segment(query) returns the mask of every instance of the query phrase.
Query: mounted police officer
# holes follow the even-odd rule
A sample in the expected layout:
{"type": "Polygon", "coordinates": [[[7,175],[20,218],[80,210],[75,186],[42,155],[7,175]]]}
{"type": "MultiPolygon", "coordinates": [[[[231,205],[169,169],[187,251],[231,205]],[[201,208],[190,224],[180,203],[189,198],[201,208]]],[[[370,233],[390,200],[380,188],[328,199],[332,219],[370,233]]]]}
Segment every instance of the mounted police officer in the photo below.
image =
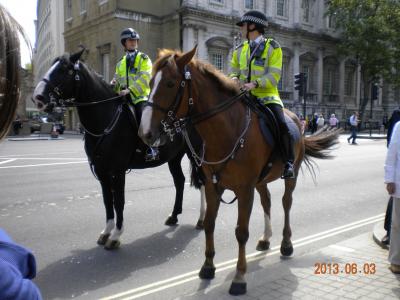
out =
{"type": "Polygon", "coordinates": [[[242,35],[246,37],[246,40],[234,50],[231,62],[231,70],[230,77],[234,80],[244,89],[248,90],[250,94],[266,105],[273,113],[279,125],[280,129],[282,144],[284,148],[283,159],[285,164],[282,178],[294,178],[294,169],[293,164],[294,160],[294,156],[291,138],[288,127],[286,123],[283,111],[283,104],[280,98],[277,86],[280,79],[282,66],[282,51],[280,46],[275,40],[264,37],[265,29],[268,24],[266,16],[262,13],[258,11],[253,10],[245,13],[236,25],[241,27],[242,35]]]}
{"type": "MultiPolygon", "coordinates": [[[[136,119],[139,126],[144,105],[148,98],[150,92],[150,88],[149,84],[151,76],[152,67],[152,63],[149,57],[144,53],[138,50],[138,43],[140,39],[138,32],[131,28],[126,28],[121,32],[120,39],[126,53],[117,64],[115,74],[111,84],[114,85],[114,89],[119,95],[127,97],[130,102],[134,105],[136,119]]],[[[146,160],[153,160],[158,159],[158,152],[156,148],[150,148],[146,156],[146,160]]]]}

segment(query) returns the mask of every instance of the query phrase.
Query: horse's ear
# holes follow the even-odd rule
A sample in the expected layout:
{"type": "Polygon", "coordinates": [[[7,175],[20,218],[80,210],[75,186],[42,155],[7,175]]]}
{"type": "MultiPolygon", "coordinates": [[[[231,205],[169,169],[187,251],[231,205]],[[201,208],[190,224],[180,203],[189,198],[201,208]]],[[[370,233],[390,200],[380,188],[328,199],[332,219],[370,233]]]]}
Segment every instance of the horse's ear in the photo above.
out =
{"type": "Polygon", "coordinates": [[[197,49],[197,43],[192,50],[184,54],[183,55],[176,59],[176,63],[179,69],[179,70],[183,71],[184,66],[188,64],[191,61],[195,54],[197,49]]]}
{"type": "Polygon", "coordinates": [[[74,63],[79,60],[79,59],[85,50],[85,48],[82,48],[81,50],[75,53],[70,56],[70,60],[73,64],[74,63]]]}

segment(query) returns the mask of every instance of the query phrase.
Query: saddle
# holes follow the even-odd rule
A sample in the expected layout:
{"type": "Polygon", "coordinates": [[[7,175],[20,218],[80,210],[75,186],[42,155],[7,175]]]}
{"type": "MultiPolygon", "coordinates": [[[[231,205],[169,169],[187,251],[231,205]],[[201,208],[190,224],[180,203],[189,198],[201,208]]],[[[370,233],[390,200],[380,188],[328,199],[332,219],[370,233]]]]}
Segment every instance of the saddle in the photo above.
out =
{"type": "MultiPolygon", "coordinates": [[[[267,163],[264,167],[261,173],[259,178],[260,180],[266,176],[272,167],[272,163],[278,160],[282,155],[281,151],[282,147],[280,136],[280,129],[277,121],[274,115],[270,109],[266,106],[261,103],[254,97],[250,95],[246,94],[244,98],[244,102],[258,115],[260,129],[265,140],[267,144],[271,146],[273,150],[270,158],[267,163]]],[[[296,123],[288,116],[285,113],[285,120],[288,127],[290,136],[293,144],[301,139],[301,135],[296,123]]]]}

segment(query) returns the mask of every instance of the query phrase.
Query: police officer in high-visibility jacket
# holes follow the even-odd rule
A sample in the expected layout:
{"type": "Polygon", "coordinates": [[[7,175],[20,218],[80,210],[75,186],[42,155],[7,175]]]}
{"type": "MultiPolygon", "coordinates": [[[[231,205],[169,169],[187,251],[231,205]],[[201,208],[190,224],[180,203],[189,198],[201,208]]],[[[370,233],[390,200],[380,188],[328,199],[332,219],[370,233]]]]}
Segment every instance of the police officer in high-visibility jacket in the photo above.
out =
{"type": "MultiPolygon", "coordinates": [[[[121,32],[120,39],[126,53],[117,64],[114,77],[111,83],[118,94],[122,96],[126,96],[129,100],[134,105],[136,118],[139,126],[144,105],[148,98],[150,91],[150,86],[149,86],[152,68],[152,63],[150,58],[144,53],[138,50],[138,44],[140,37],[138,33],[133,28],[126,28],[121,32]]],[[[158,152],[156,148],[150,148],[145,160],[153,160],[158,158],[158,152]]]]}
{"type": "Polygon", "coordinates": [[[241,27],[242,36],[245,36],[247,40],[245,41],[235,49],[232,56],[230,77],[234,80],[244,89],[248,90],[250,94],[266,105],[273,113],[279,125],[281,134],[282,146],[284,149],[283,157],[284,167],[282,178],[294,178],[294,169],[293,164],[294,160],[294,156],[291,138],[288,127],[286,123],[283,111],[283,104],[280,98],[277,86],[280,79],[282,66],[282,51],[280,45],[275,40],[264,37],[265,29],[268,24],[266,16],[261,12],[253,10],[245,13],[236,25],[241,27]]]}

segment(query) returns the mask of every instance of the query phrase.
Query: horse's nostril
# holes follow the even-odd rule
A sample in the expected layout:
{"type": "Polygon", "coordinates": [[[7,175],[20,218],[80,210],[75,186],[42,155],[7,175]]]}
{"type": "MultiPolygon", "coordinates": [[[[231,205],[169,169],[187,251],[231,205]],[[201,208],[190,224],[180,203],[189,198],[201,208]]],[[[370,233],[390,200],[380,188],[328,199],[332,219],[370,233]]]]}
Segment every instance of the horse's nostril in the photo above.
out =
{"type": "Polygon", "coordinates": [[[43,108],[44,105],[42,104],[44,103],[38,102],[37,101],[37,106],[39,109],[43,108]]]}

